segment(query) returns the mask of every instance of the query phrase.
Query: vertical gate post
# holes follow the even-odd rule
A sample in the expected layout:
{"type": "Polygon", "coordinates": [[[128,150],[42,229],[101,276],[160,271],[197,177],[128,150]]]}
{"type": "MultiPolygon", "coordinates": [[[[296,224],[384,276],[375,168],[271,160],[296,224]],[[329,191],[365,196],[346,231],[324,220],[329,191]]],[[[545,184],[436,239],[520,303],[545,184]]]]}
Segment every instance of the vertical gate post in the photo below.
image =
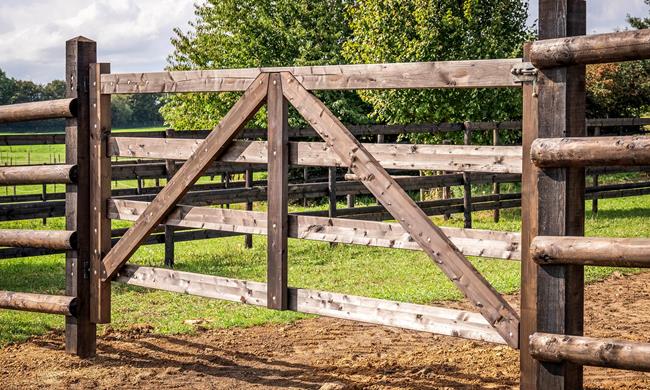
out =
{"type": "MultiPolygon", "coordinates": [[[[174,268],[175,255],[174,226],[165,225],[164,230],[164,265],[170,268],[174,268]]],[[[165,169],[167,184],[171,180],[177,169],[175,160],[165,160],[165,169]]],[[[173,138],[175,133],[174,129],[166,129],[165,134],[165,138],[173,138]]]]}
{"type": "MultiPolygon", "coordinates": [[[[245,172],[245,187],[248,189],[252,188],[253,184],[253,172],[252,168],[247,168],[245,172]]],[[[249,249],[253,247],[253,238],[252,234],[245,234],[245,248],[249,249]]],[[[246,211],[253,211],[253,202],[247,200],[246,205],[246,211]]]]}
{"type": "Polygon", "coordinates": [[[77,116],[66,120],[66,164],[76,164],[78,168],[78,184],[66,184],[66,230],[77,231],[78,249],[66,251],[66,295],[76,297],[79,304],[77,317],[65,316],[65,336],[66,352],[83,357],[95,356],[96,349],[96,324],[90,320],[90,274],[89,265],[91,249],[90,244],[90,200],[89,143],[90,139],[89,68],[91,63],[96,63],[96,43],[84,37],[77,37],[66,42],[66,98],[77,98],[77,116]]]}
{"type": "MultiPolygon", "coordinates": [[[[584,65],[540,70],[535,85],[526,82],[523,89],[524,105],[522,196],[522,237],[521,344],[521,389],[581,389],[583,384],[583,371],[581,366],[570,363],[540,363],[531,358],[528,346],[528,336],[535,331],[574,335],[581,335],[583,331],[584,271],[582,266],[553,265],[549,266],[537,266],[529,255],[530,241],[537,235],[551,236],[584,235],[584,169],[536,169],[530,161],[530,145],[535,138],[585,136],[585,102],[584,65]]],[[[585,34],[586,4],[584,0],[539,0],[539,38],[544,39],[585,34]]]]}
{"type": "MultiPolygon", "coordinates": [[[[328,172],[328,194],[329,198],[328,211],[328,216],[331,218],[335,218],[337,214],[337,196],[336,191],[337,171],[336,167],[329,167],[328,172]]],[[[330,242],[330,247],[335,247],[338,243],[330,242]]]]}
{"type": "MultiPolygon", "coordinates": [[[[593,174],[592,176],[593,186],[594,192],[593,190],[592,197],[592,216],[596,216],[598,213],[598,193],[599,179],[599,175],[597,174],[593,174]]],[[[594,128],[594,134],[592,134],[596,137],[600,136],[601,131],[599,126],[598,126],[594,128]]]]}
{"type": "Polygon", "coordinates": [[[288,164],[289,157],[288,150],[288,104],[283,95],[281,78],[279,73],[272,73],[269,77],[269,81],[267,101],[268,121],[268,221],[267,274],[267,308],[282,310],[288,309],[288,284],[287,277],[288,273],[287,258],[288,232],[288,164]]]}
{"type": "MultiPolygon", "coordinates": [[[[493,131],[493,146],[500,146],[499,128],[498,124],[493,131]]],[[[499,203],[498,201],[493,212],[493,219],[495,223],[498,223],[500,219],[500,212],[499,203]]],[[[497,177],[494,176],[493,190],[493,194],[497,195],[501,193],[500,183],[497,181],[497,177]]]]}
{"type": "MultiPolygon", "coordinates": [[[[472,227],[472,201],[471,180],[471,176],[470,172],[463,171],[462,175],[463,179],[463,201],[464,223],[464,228],[471,229],[472,227]]],[[[464,130],[464,145],[471,145],[471,129],[469,128],[467,123],[463,124],[464,130]]]]}
{"type": "Polygon", "coordinates": [[[90,313],[91,321],[95,323],[109,323],[111,314],[111,286],[110,281],[101,281],[103,256],[111,249],[111,222],[107,215],[108,200],[111,196],[111,163],[108,151],[108,141],[111,131],[111,95],[101,94],[101,74],[110,73],[110,64],[103,64],[91,64],[90,69],[90,169],[90,245],[91,249],[90,258],[90,313]]]}

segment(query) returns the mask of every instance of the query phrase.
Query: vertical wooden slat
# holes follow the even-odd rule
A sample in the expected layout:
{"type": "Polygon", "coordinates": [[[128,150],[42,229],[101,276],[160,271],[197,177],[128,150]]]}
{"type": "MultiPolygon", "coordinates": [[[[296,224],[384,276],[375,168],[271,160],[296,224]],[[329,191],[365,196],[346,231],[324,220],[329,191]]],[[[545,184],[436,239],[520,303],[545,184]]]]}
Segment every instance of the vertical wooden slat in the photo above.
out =
{"type": "MultiPolygon", "coordinates": [[[[337,198],[336,191],[337,171],[335,167],[330,167],[328,170],[328,195],[329,199],[328,212],[328,216],[331,218],[335,218],[337,214],[337,198]]],[[[331,242],[329,247],[335,247],[336,243],[331,242]]]]}
{"type": "MultiPolygon", "coordinates": [[[[463,203],[464,225],[465,228],[472,228],[472,203],[471,180],[470,173],[463,171],[463,203]]],[[[464,124],[465,129],[464,132],[464,145],[471,145],[471,130],[464,124]]]]}
{"type": "MultiPolygon", "coordinates": [[[[522,325],[521,340],[527,340],[531,331],[576,335],[581,335],[583,331],[583,310],[584,274],[582,266],[566,266],[562,265],[540,266],[533,264],[529,253],[530,241],[536,235],[555,236],[584,234],[584,169],[552,169],[540,170],[527,166],[522,177],[525,201],[521,204],[524,212],[522,243],[522,325]]],[[[526,97],[531,88],[523,88],[524,98],[532,107],[524,107],[524,112],[537,117],[525,119],[524,142],[524,156],[530,156],[530,143],[536,137],[552,137],[585,136],[585,99],[584,66],[546,69],[539,72],[536,89],[536,96],[526,97]]],[[[531,360],[527,344],[521,354],[521,389],[582,389],[582,367],[572,363],[541,363],[531,360]]],[[[584,0],[564,0],[560,1],[540,0],[539,34],[542,39],[574,35],[585,33],[586,5],[584,0]]],[[[524,157],[525,166],[530,158],[524,157]]]]}
{"type": "MultiPolygon", "coordinates": [[[[355,206],[356,200],[356,196],[353,194],[347,194],[346,197],[347,208],[354,208],[355,206]]],[[[351,171],[348,167],[347,173],[350,174],[351,172],[351,171]]]]}
{"type": "MultiPolygon", "coordinates": [[[[164,230],[164,265],[169,268],[173,268],[175,260],[175,248],[174,227],[165,225],[164,230]]],[[[167,184],[171,180],[177,169],[176,164],[176,160],[165,160],[165,169],[167,184]]],[[[165,129],[165,138],[174,138],[175,134],[175,129],[165,129]]]]}
{"type": "Polygon", "coordinates": [[[90,207],[89,149],[90,131],[89,118],[90,114],[89,99],[89,65],[96,62],[96,43],[84,37],[78,37],[66,42],[66,98],[78,98],[77,117],[66,120],[66,163],[78,165],[78,184],[66,184],[66,230],[78,231],[78,250],[66,251],[66,295],[78,298],[79,307],[77,317],[66,316],[65,320],[66,352],[83,357],[95,356],[96,349],[96,325],[90,320],[90,280],[89,276],[90,242],[90,207]]]}
{"type": "MultiPolygon", "coordinates": [[[[594,190],[592,194],[592,214],[593,216],[597,215],[598,211],[598,192],[597,192],[599,184],[599,175],[595,173],[592,177],[592,182],[594,190]]],[[[600,127],[598,126],[594,128],[594,136],[596,137],[600,136],[600,127]]]]}
{"type": "Polygon", "coordinates": [[[287,252],[288,238],[288,164],[289,159],[288,150],[288,106],[283,94],[281,79],[279,73],[271,73],[269,77],[267,102],[268,114],[268,218],[267,277],[268,282],[267,299],[267,306],[272,309],[284,310],[288,308],[287,252]]]}
{"type": "MultiPolygon", "coordinates": [[[[452,190],[450,186],[445,186],[444,188],[443,186],[442,196],[443,200],[451,199],[452,195],[452,190]]],[[[445,213],[443,217],[445,221],[449,220],[450,216],[451,218],[451,213],[445,213]]],[[[443,145],[445,145],[450,144],[450,140],[443,140],[443,145]]],[[[450,172],[443,171],[439,173],[442,174],[446,174],[450,172]]]]}
{"type": "MultiPolygon", "coordinates": [[[[253,184],[253,173],[252,169],[248,168],[245,172],[245,188],[252,188],[253,184]]],[[[253,247],[253,238],[252,234],[246,234],[244,243],[245,247],[249,249],[253,247]]],[[[246,204],[246,211],[253,211],[253,202],[248,201],[246,204]]]]}
{"type": "Polygon", "coordinates": [[[107,146],[111,131],[111,95],[101,95],[101,74],[110,74],[110,64],[92,64],[90,68],[90,198],[90,244],[91,248],[90,259],[91,304],[90,311],[91,320],[95,323],[109,323],[111,316],[111,282],[101,282],[102,257],[111,249],[111,222],[107,215],[107,202],[111,195],[111,164],[107,146]]]}
{"type": "MultiPolygon", "coordinates": [[[[493,137],[493,146],[500,146],[499,130],[497,126],[492,132],[493,137]]],[[[493,212],[493,219],[495,223],[498,223],[500,219],[500,209],[497,203],[493,212]]],[[[497,195],[501,193],[500,183],[496,182],[493,185],[493,195],[497,195]]]]}

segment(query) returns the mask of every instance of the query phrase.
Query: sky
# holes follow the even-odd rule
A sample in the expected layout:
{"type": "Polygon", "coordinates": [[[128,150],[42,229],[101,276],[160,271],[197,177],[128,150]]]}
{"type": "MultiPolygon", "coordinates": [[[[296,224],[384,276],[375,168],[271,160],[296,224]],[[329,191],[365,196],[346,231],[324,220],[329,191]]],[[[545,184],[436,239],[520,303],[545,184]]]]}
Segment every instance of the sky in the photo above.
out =
{"type": "MultiPolygon", "coordinates": [[[[165,67],[167,57],[172,51],[170,39],[176,26],[187,30],[188,22],[193,19],[194,3],[200,0],[1,0],[0,8],[0,67],[11,77],[45,83],[55,79],[64,79],[64,63],[65,41],[80,34],[98,42],[98,56],[100,62],[110,62],[113,72],[159,71],[165,67]]],[[[587,0],[588,18],[587,33],[609,32],[626,26],[625,18],[628,13],[637,16],[648,15],[648,8],[642,0],[587,0]]],[[[537,0],[531,0],[529,25],[537,19],[537,0]]]]}

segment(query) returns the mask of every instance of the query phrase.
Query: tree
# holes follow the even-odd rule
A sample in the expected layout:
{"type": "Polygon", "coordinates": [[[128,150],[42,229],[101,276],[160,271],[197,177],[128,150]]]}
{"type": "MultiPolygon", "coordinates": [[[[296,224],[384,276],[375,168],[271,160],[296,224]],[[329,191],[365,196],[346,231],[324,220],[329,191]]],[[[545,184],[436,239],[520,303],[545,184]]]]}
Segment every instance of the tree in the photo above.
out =
{"type": "MultiPolygon", "coordinates": [[[[586,72],[587,92],[587,108],[588,116],[593,118],[606,117],[636,117],[647,113],[650,107],[650,60],[617,63],[589,65],[586,72]]],[[[627,20],[631,27],[639,29],[650,28],[650,17],[634,17],[628,15],[627,20]]],[[[644,1],[650,8],[650,0],[644,1]]]]}
{"type": "MultiPolygon", "coordinates": [[[[526,28],[527,4],[524,0],[359,0],[348,8],[348,17],[351,22],[352,38],[345,42],[344,55],[350,62],[365,63],[463,60],[470,59],[509,58],[521,56],[524,41],[532,38],[532,32],[526,28]]],[[[373,106],[372,117],[378,121],[397,124],[475,120],[499,120],[512,119],[521,115],[521,92],[512,89],[490,90],[486,89],[408,90],[364,91],[360,93],[364,101],[373,106]]],[[[433,141],[436,137],[421,135],[412,137],[418,141],[433,141]]]]}
{"type": "MultiPolygon", "coordinates": [[[[345,7],[352,0],[323,0],[319,1],[303,0],[208,0],[205,4],[196,6],[196,19],[190,23],[189,31],[175,29],[172,41],[174,50],[169,59],[169,69],[178,70],[300,65],[336,64],[345,63],[345,58],[341,54],[341,44],[349,38],[350,32],[345,16],[345,7]]],[[[161,111],[167,124],[177,129],[209,128],[215,126],[237,99],[238,93],[176,95],[169,97],[161,111]]],[[[367,123],[369,108],[354,92],[331,91],[317,94],[345,123],[367,123]]],[[[291,113],[290,124],[295,127],[301,122],[296,113],[291,113]]],[[[265,126],[265,115],[258,115],[255,120],[256,125],[265,126]]]]}

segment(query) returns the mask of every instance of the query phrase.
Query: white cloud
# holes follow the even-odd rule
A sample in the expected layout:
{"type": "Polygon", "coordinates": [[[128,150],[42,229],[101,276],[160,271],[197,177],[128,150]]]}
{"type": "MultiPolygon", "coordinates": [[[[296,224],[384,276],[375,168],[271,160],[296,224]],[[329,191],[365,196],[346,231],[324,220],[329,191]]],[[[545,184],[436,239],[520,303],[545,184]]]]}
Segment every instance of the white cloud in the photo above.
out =
{"type": "Polygon", "coordinates": [[[161,70],[165,65],[166,56],[173,50],[169,42],[174,27],[185,27],[193,15],[195,0],[97,0],[92,2],[77,0],[50,0],[45,2],[36,0],[3,0],[0,5],[0,67],[13,77],[43,82],[63,77],[65,40],[82,35],[97,41],[99,61],[112,63],[113,71],[161,70]]]}

